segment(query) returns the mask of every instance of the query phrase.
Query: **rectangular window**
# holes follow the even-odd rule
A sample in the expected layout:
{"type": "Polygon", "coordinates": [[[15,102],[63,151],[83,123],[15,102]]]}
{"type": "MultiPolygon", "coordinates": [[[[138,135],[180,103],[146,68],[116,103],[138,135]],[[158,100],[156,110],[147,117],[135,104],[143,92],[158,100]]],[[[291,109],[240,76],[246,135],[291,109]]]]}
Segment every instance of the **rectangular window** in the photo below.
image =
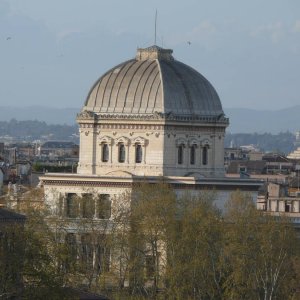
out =
{"type": "Polygon", "coordinates": [[[100,194],[97,200],[97,217],[100,219],[109,219],[111,216],[111,204],[110,195],[108,194],[100,194]]]}
{"type": "Polygon", "coordinates": [[[184,147],[183,145],[179,145],[178,150],[178,163],[179,165],[183,164],[183,157],[184,147]]]}
{"type": "Polygon", "coordinates": [[[154,256],[150,255],[146,255],[145,261],[146,267],[145,265],[146,269],[146,274],[147,278],[153,278],[155,275],[155,261],[156,261],[154,256]]]}
{"type": "Polygon", "coordinates": [[[70,218],[75,218],[79,216],[79,205],[78,196],[74,193],[68,193],[66,199],[66,216],[70,218]]]}
{"type": "Polygon", "coordinates": [[[136,144],[135,151],[136,149],[135,162],[137,163],[141,163],[142,161],[142,146],[140,144],[136,144]]]}
{"type": "Polygon", "coordinates": [[[196,145],[192,145],[192,147],[190,149],[190,164],[193,165],[195,164],[195,159],[196,155],[195,157],[196,151],[196,145]]]}
{"type": "Polygon", "coordinates": [[[208,163],[208,147],[204,147],[202,151],[202,163],[203,165],[207,165],[208,163]]]}
{"type": "Polygon", "coordinates": [[[68,255],[66,255],[65,264],[67,270],[70,270],[72,266],[75,266],[77,259],[77,252],[76,237],[74,233],[67,233],[66,237],[65,238],[66,245],[67,247],[68,255]]]}
{"type": "Polygon", "coordinates": [[[118,160],[120,163],[124,163],[125,161],[125,145],[122,143],[120,143],[119,146],[118,152],[119,150],[118,156],[118,160]]]}
{"type": "Polygon", "coordinates": [[[82,194],[81,204],[82,210],[82,217],[85,218],[93,218],[95,213],[95,201],[92,194],[82,194]]]}
{"type": "Polygon", "coordinates": [[[81,242],[80,265],[82,271],[84,272],[92,269],[93,265],[93,249],[92,242],[90,234],[85,234],[81,236],[81,242]]]}
{"type": "Polygon", "coordinates": [[[98,242],[96,248],[96,261],[95,261],[97,269],[99,273],[108,272],[109,272],[110,268],[110,249],[107,245],[107,236],[105,235],[100,235],[98,238],[98,242]]]}
{"type": "Polygon", "coordinates": [[[104,143],[102,145],[102,162],[108,162],[109,158],[109,148],[108,144],[104,143]]]}

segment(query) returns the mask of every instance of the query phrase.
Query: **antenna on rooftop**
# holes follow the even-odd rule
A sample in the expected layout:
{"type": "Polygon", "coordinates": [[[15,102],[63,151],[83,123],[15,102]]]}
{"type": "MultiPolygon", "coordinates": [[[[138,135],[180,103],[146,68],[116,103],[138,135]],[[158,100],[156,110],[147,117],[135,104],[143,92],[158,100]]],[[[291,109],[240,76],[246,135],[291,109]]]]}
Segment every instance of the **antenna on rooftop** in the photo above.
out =
{"type": "Polygon", "coordinates": [[[154,45],[156,45],[157,33],[157,10],[156,8],[155,17],[155,32],[154,45]]]}

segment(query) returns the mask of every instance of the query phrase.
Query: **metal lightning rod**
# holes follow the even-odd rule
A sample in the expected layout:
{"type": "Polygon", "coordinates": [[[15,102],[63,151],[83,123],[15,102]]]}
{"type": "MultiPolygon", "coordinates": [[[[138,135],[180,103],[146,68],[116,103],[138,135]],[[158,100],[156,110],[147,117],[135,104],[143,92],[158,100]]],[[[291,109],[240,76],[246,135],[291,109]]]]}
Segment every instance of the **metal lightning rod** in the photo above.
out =
{"type": "Polygon", "coordinates": [[[155,19],[155,34],[154,45],[156,45],[157,31],[157,10],[156,8],[155,19]]]}

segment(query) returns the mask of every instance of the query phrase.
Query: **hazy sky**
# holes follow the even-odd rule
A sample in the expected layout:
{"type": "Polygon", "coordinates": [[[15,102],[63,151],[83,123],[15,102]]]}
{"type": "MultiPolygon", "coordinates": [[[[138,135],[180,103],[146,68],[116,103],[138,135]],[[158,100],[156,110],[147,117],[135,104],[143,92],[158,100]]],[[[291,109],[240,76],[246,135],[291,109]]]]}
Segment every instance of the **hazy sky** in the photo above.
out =
{"type": "Polygon", "coordinates": [[[20,106],[39,105],[55,107],[81,107],[91,86],[106,70],[123,61],[135,57],[136,47],[146,47],[154,44],[154,23],[155,9],[158,9],[157,45],[174,49],[174,57],[179,60],[192,66],[206,77],[216,87],[224,107],[245,107],[257,109],[278,109],[300,104],[300,0],[294,0],[159,0],[105,0],[0,0],[0,106],[20,106]]]}

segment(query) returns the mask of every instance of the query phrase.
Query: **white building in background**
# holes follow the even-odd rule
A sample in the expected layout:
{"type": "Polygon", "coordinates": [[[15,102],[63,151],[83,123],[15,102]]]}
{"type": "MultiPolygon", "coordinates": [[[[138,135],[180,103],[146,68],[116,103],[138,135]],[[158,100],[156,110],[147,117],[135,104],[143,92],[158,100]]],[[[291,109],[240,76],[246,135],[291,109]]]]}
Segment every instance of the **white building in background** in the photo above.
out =
{"type": "Polygon", "coordinates": [[[292,152],[288,155],[287,156],[288,159],[299,160],[300,160],[300,147],[297,148],[297,149],[292,152]]]}
{"type": "Polygon", "coordinates": [[[178,194],[188,191],[197,192],[201,190],[214,189],[217,194],[216,204],[222,207],[232,191],[237,189],[252,192],[254,198],[261,183],[255,180],[229,179],[224,177],[224,137],[229,121],[224,114],[218,94],[209,81],[194,69],[174,59],[171,50],[153,46],[145,49],[138,49],[135,58],[120,64],[105,73],[93,85],[77,118],[80,134],[80,150],[77,174],[62,174],[48,173],[40,178],[45,189],[46,201],[54,213],[58,212],[71,219],[86,217],[83,208],[86,194],[93,195],[95,203],[93,213],[88,216],[95,219],[112,218],[109,209],[123,200],[118,196],[131,189],[134,183],[144,181],[159,182],[163,176],[165,181],[173,186],[178,194]],[[72,199],[78,194],[83,200],[81,204],[72,199]],[[100,212],[103,203],[106,203],[106,212],[100,212]]]}

